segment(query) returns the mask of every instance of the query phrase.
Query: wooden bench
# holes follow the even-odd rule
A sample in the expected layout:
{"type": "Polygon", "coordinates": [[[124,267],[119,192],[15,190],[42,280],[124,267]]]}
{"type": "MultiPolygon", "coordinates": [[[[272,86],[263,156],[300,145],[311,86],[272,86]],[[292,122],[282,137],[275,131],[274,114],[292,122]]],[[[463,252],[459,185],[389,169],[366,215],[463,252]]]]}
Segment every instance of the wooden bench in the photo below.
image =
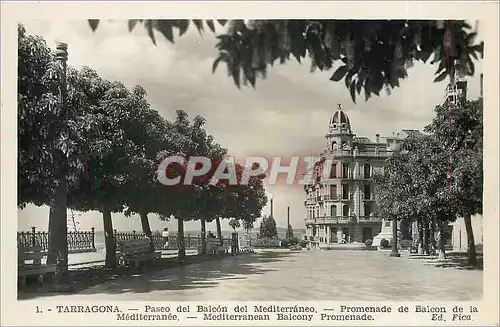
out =
{"type": "Polygon", "coordinates": [[[21,287],[26,286],[27,277],[33,276],[37,276],[38,281],[43,285],[43,279],[45,274],[52,273],[56,272],[56,264],[43,264],[43,266],[41,262],[43,255],[41,246],[18,246],[18,277],[21,287]]]}
{"type": "Polygon", "coordinates": [[[229,245],[224,242],[224,245],[221,245],[220,240],[216,238],[208,238],[207,241],[207,253],[210,255],[216,255],[221,254],[228,253],[229,249],[229,245]]]}
{"type": "Polygon", "coordinates": [[[147,265],[156,263],[160,259],[161,255],[161,251],[155,251],[149,239],[135,239],[119,242],[118,245],[119,251],[120,253],[118,257],[118,265],[125,266],[133,264],[137,268],[142,264],[147,265]]]}

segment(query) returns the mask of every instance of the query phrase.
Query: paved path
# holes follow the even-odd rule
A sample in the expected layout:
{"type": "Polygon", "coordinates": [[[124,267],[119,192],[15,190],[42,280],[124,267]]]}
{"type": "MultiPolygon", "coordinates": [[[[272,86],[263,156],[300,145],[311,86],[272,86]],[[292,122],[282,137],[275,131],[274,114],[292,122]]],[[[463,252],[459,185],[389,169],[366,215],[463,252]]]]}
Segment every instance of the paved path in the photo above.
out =
{"type": "Polygon", "coordinates": [[[473,300],[482,298],[482,271],[432,267],[424,265],[420,260],[404,258],[390,258],[387,253],[371,251],[329,251],[313,250],[312,252],[245,255],[200,263],[116,280],[90,288],[78,294],[52,296],[53,300],[104,300],[111,301],[130,300],[139,301],[156,300],[177,301],[232,300],[236,301],[255,300],[279,301],[302,300],[306,301],[317,300],[421,300],[473,300]]]}

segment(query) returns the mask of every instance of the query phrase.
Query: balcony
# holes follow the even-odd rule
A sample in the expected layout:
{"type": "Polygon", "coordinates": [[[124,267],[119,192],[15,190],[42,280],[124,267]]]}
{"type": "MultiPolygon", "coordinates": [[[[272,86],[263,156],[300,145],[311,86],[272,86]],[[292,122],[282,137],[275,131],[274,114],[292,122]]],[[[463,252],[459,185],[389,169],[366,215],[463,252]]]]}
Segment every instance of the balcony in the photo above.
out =
{"type": "Polygon", "coordinates": [[[361,217],[353,216],[336,216],[338,217],[330,216],[319,216],[321,217],[309,218],[305,219],[305,225],[318,224],[328,224],[332,225],[341,224],[346,224],[360,222],[381,222],[381,218],[378,216],[359,216],[361,217]]]}
{"type": "MultiPolygon", "coordinates": [[[[323,196],[319,196],[308,199],[305,200],[304,203],[305,206],[313,204],[320,202],[327,201],[337,201],[342,200],[342,197],[339,195],[333,195],[335,196],[329,195],[321,195],[323,196]]],[[[348,201],[351,199],[343,199],[348,201]]]]}
{"type": "Polygon", "coordinates": [[[355,216],[339,216],[335,217],[331,216],[321,216],[314,219],[314,223],[317,224],[346,224],[351,222],[355,222],[355,216]]]}
{"type": "Polygon", "coordinates": [[[316,219],[310,218],[306,218],[305,221],[305,225],[310,225],[316,223],[316,219]]]}
{"type": "Polygon", "coordinates": [[[323,153],[326,155],[327,155],[335,157],[339,157],[352,156],[353,154],[354,153],[350,150],[344,150],[339,149],[335,150],[328,150],[323,153]]]}
{"type": "Polygon", "coordinates": [[[356,156],[357,157],[389,157],[392,153],[392,152],[385,150],[378,150],[377,152],[373,151],[368,151],[370,152],[365,151],[357,153],[356,156]]]}

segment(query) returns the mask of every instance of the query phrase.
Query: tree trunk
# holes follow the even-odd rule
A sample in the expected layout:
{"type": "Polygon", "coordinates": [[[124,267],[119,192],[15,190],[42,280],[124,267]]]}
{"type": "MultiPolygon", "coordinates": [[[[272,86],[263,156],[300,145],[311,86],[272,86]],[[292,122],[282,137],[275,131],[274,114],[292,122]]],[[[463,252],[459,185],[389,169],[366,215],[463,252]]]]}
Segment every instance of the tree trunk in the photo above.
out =
{"type": "Polygon", "coordinates": [[[422,225],[423,225],[423,242],[422,247],[423,245],[423,250],[424,254],[428,255],[430,254],[429,249],[429,241],[430,243],[429,236],[429,226],[428,221],[426,218],[425,220],[422,225]]]}
{"type": "Polygon", "coordinates": [[[400,257],[400,255],[398,251],[398,235],[397,222],[397,218],[393,218],[392,223],[393,240],[392,245],[392,251],[390,254],[391,257],[400,257]]]}
{"type": "Polygon", "coordinates": [[[436,239],[435,235],[436,231],[436,222],[435,218],[434,218],[430,220],[429,226],[430,242],[430,254],[432,255],[436,255],[436,239]]]}
{"type": "Polygon", "coordinates": [[[201,225],[201,249],[200,254],[205,255],[207,252],[206,232],[206,222],[204,218],[203,217],[200,219],[201,225]]]}
{"type": "Polygon", "coordinates": [[[56,265],[56,273],[60,276],[66,276],[68,271],[68,251],[67,228],[67,181],[62,172],[58,179],[59,183],[56,187],[53,200],[51,207],[52,226],[49,225],[50,242],[56,255],[55,261],[56,265]],[[53,230],[50,230],[51,226],[53,230]]]}
{"type": "Polygon", "coordinates": [[[57,242],[56,237],[57,233],[57,229],[56,224],[57,226],[55,215],[57,214],[55,213],[56,209],[55,206],[51,206],[50,209],[49,215],[48,236],[48,245],[47,260],[47,264],[56,264],[57,258],[57,245],[56,247],[57,242]]]}
{"type": "Polygon", "coordinates": [[[152,239],[152,232],[150,227],[149,220],[147,214],[148,213],[140,213],[141,224],[144,235],[149,238],[152,239]]]}
{"type": "Polygon", "coordinates": [[[444,228],[445,224],[443,221],[439,220],[438,223],[438,258],[439,260],[443,260],[446,258],[445,249],[445,232],[444,228]]]}
{"type": "Polygon", "coordinates": [[[116,245],[116,241],[114,238],[113,226],[111,212],[107,207],[102,208],[103,223],[105,238],[105,246],[106,252],[105,263],[105,267],[110,268],[114,268],[117,266],[116,245]]]}
{"type": "Polygon", "coordinates": [[[184,231],[184,225],[183,218],[179,217],[175,217],[177,218],[178,226],[178,233],[177,237],[178,247],[178,256],[180,260],[184,260],[186,256],[185,246],[184,231]]]}
{"type": "Polygon", "coordinates": [[[418,233],[418,254],[422,255],[423,253],[424,255],[424,235],[423,222],[420,220],[419,219],[417,223],[418,233]]]}
{"type": "Polygon", "coordinates": [[[150,239],[152,249],[154,252],[155,247],[153,239],[148,217],[147,213],[143,212],[140,213],[141,224],[144,235],[150,239]]]}
{"type": "Polygon", "coordinates": [[[477,262],[476,254],[475,243],[470,214],[465,214],[464,217],[464,221],[466,230],[467,238],[467,244],[468,264],[474,266],[476,266],[477,262]]]}
{"type": "Polygon", "coordinates": [[[218,217],[216,217],[217,236],[217,237],[220,241],[220,244],[223,245],[223,241],[221,229],[221,225],[220,218],[218,217]]]}

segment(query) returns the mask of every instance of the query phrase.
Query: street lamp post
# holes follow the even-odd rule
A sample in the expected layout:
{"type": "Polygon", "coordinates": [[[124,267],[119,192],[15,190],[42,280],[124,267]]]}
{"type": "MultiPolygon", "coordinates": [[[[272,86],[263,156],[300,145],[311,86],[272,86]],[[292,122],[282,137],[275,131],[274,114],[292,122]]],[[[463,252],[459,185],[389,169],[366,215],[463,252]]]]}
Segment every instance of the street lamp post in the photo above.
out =
{"type": "Polygon", "coordinates": [[[290,204],[287,204],[287,226],[286,239],[290,239],[291,238],[290,231],[290,204]]]}
{"type": "MultiPolygon", "coordinates": [[[[61,149],[54,148],[54,163],[58,184],[55,191],[52,208],[57,221],[55,230],[49,231],[56,234],[50,238],[55,242],[57,251],[56,258],[56,272],[59,277],[62,284],[66,284],[66,277],[68,277],[68,267],[67,216],[67,174],[68,168],[67,153],[61,149]]],[[[66,43],[58,42],[56,45],[56,50],[55,57],[57,65],[58,89],[58,103],[59,109],[55,118],[55,123],[54,138],[61,136],[67,138],[69,137],[68,124],[67,91],[67,64],[68,54],[67,49],[68,47],[66,43]]]]}
{"type": "Polygon", "coordinates": [[[271,195],[270,200],[270,216],[274,218],[273,215],[273,198],[271,195]]]}
{"type": "Polygon", "coordinates": [[[397,225],[397,219],[398,218],[394,217],[392,222],[393,226],[392,225],[393,233],[393,239],[392,250],[390,254],[391,257],[399,257],[401,256],[399,252],[398,253],[398,248],[397,244],[398,240],[397,225]]]}

